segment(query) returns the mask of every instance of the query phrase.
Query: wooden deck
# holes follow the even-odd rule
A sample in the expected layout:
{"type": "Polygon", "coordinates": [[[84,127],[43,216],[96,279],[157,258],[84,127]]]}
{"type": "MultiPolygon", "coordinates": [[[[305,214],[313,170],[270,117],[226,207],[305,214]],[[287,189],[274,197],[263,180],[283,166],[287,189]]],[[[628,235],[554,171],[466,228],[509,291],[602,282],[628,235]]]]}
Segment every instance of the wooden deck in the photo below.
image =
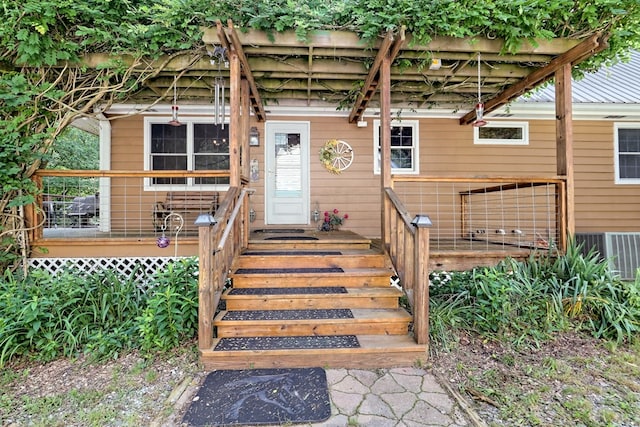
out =
{"type": "MultiPolygon", "coordinates": [[[[46,239],[37,242],[37,246],[48,248],[46,253],[35,252],[34,257],[72,257],[173,256],[175,239],[171,236],[171,247],[162,249],[156,246],[157,233],[150,233],[134,238],[115,237],[99,232],[95,229],[76,229],[77,237],[71,238],[63,238],[53,235],[46,239]]],[[[532,249],[463,239],[457,240],[432,240],[430,244],[430,270],[467,270],[477,266],[495,265],[499,261],[508,257],[525,260],[530,254],[532,249]]],[[[310,247],[322,248],[329,244],[348,249],[356,244],[362,248],[369,247],[383,253],[379,238],[365,238],[348,230],[324,232],[313,229],[303,229],[303,233],[298,231],[284,232],[281,227],[277,232],[253,231],[250,235],[250,243],[256,247],[267,249],[310,247]],[[297,237],[312,238],[318,240],[290,240],[297,237]]],[[[197,254],[198,246],[198,237],[191,234],[180,234],[178,241],[178,256],[192,256],[197,254]]]]}

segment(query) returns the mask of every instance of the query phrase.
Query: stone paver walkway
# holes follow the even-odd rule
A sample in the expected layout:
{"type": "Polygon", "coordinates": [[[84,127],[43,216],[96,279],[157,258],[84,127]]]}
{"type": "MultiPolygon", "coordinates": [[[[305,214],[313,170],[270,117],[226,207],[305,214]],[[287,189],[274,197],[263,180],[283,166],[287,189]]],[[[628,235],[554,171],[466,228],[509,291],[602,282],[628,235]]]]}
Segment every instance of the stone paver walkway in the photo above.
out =
{"type": "Polygon", "coordinates": [[[378,427],[449,426],[472,426],[452,396],[444,390],[433,375],[422,369],[416,368],[396,368],[394,369],[363,370],[345,369],[328,369],[326,372],[332,406],[332,415],[330,419],[322,423],[313,424],[313,426],[332,427],[357,426],[378,427]]]}

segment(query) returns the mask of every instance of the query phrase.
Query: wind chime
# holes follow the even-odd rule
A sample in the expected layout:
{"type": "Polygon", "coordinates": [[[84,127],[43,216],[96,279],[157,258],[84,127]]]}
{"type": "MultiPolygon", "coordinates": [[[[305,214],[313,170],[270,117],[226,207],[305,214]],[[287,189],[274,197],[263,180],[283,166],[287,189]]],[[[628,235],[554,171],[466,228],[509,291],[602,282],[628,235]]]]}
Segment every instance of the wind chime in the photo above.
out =
{"type": "Polygon", "coordinates": [[[172,119],[169,123],[169,125],[174,126],[181,126],[181,124],[178,119],[178,110],[179,108],[177,104],[177,76],[174,76],[173,93],[173,103],[171,107],[172,113],[172,119]]]}
{"type": "Polygon", "coordinates": [[[473,127],[481,127],[486,125],[488,123],[483,119],[484,109],[484,104],[481,99],[481,55],[482,54],[478,53],[477,70],[478,82],[477,86],[478,94],[478,99],[475,110],[476,114],[476,119],[473,123],[473,127]]]}
{"type": "Polygon", "coordinates": [[[225,121],[225,81],[221,73],[221,65],[224,64],[227,69],[230,63],[225,59],[226,53],[226,48],[216,46],[213,51],[209,53],[212,58],[210,63],[213,65],[218,64],[218,74],[214,80],[214,124],[219,125],[224,129],[225,121]]]}

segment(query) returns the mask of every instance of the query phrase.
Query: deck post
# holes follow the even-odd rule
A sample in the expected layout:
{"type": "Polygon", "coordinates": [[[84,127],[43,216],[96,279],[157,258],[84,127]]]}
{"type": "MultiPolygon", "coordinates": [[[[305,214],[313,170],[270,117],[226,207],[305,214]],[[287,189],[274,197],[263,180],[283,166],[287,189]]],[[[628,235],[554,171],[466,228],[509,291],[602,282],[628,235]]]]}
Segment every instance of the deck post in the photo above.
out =
{"type": "Polygon", "coordinates": [[[561,219],[564,223],[559,229],[564,231],[559,237],[558,245],[564,252],[567,248],[567,237],[575,235],[574,190],[574,171],[572,105],[571,62],[557,70],[555,74],[556,120],[557,174],[566,178],[566,185],[563,203],[566,209],[561,219]]]}
{"type": "Polygon", "coordinates": [[[429,272],[428,268],[429,264],[429,228],[433,224],[427,215],[416,215],[411,224],[416,227],[414,250],[414,272],[415,276],[414,285],[414,302],[413,306],[414,328],[414,338],[417,344],[428,344],[429,338],[429,272]]]}
{"type": "Polygon", "coordinates": [[[381,101],[380,112],[380,143],[381,151],[380,166],[381,188],[381,238],[383,250],[388,253],[390,243],[390,220],[391,204],[386,194],[386,188],[393,188],[391,173],[391,70],[391,60],[388,55],[384,55],[380,69],[380,97],[381,101]]]}
{"type": "Polygon", "coordinates": [[[212,251],[213,231],[213,226],[217,223],[211,214],[202,214],[196,219],[195,224],[198,228],[199,238],[199,251],[198,312],[198,346],[200,350],[211,349],[213,342],[213,335],[212,322],[215,309],[213,306],[213,294],[214,286],[212,273],[213,269],[213,255],[212,251]]]}

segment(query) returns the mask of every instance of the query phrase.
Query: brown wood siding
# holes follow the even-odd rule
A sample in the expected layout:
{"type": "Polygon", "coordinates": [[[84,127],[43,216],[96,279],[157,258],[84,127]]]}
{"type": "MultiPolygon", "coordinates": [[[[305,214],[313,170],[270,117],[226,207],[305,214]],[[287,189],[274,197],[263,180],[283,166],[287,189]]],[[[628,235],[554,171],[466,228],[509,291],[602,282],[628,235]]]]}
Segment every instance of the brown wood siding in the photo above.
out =
{"type": "MultiPolygon", "coordinates": [[[[311,179],[310,206],[312,212],[318,205],[321,217],[325,210],[338,209],[350,216],[343,227],[368,237],[378,237],[380,233],[380,176],[373,173],[373,120],[368,118],[368,128],[358,128],[342,117],[296,117],[270,116],[269,120],[310,121],[310,165],[311,179]],[[345,140],[354,148],[355,158],[350,168],[337,176],[326,171],[318,159],[319,148],[328,140],[334,138],[345,140]]],[[[529,146],[473,145],[473,127],[459,125],[457,119],[421,119],[419,124],[420,146],[420,174],[432,176],[553,176],[556,170],[555,135],[555,123],[551,120],[529,121],[529,146]]],[[[576,197],[576,232],[605,231],[640,231],[640,193],[638,185],[614,185],[613,138],[613,122],[574,121],[576,197]]],[[[115,120],[112,124],[112,169],[141,170],[143,163],[143,117],[139,116],[115,120]]],[[[251,122],[251,126],[256,126],[260,133],[260,146],[250,148],[250,159],[257,159],[259,166],[259,179],[249,185],[257,191],[251,197],[251,205],[256,212],[256,221],[252,224],[253,228],[264,227],[264,160],[265,140],[264,123],[251,122]]],[[[145,205],[152,206],[153,201],[161,198],[159,193],[147,195],[141,199],[145,205]]],[[[147,221],[145,212],[141,212],[136,221],[147,221]]],[[[310,217],[310,226],[315,226],[310,217]]]]}
{"type": "Polygon", "coordinates": [[[575,173],[575,204],[576,232],[622,232],[635,231],[640,232],[640,185],[615,184],[614,147],[614,122],[594,121],[574,121],[575,173]]]}

